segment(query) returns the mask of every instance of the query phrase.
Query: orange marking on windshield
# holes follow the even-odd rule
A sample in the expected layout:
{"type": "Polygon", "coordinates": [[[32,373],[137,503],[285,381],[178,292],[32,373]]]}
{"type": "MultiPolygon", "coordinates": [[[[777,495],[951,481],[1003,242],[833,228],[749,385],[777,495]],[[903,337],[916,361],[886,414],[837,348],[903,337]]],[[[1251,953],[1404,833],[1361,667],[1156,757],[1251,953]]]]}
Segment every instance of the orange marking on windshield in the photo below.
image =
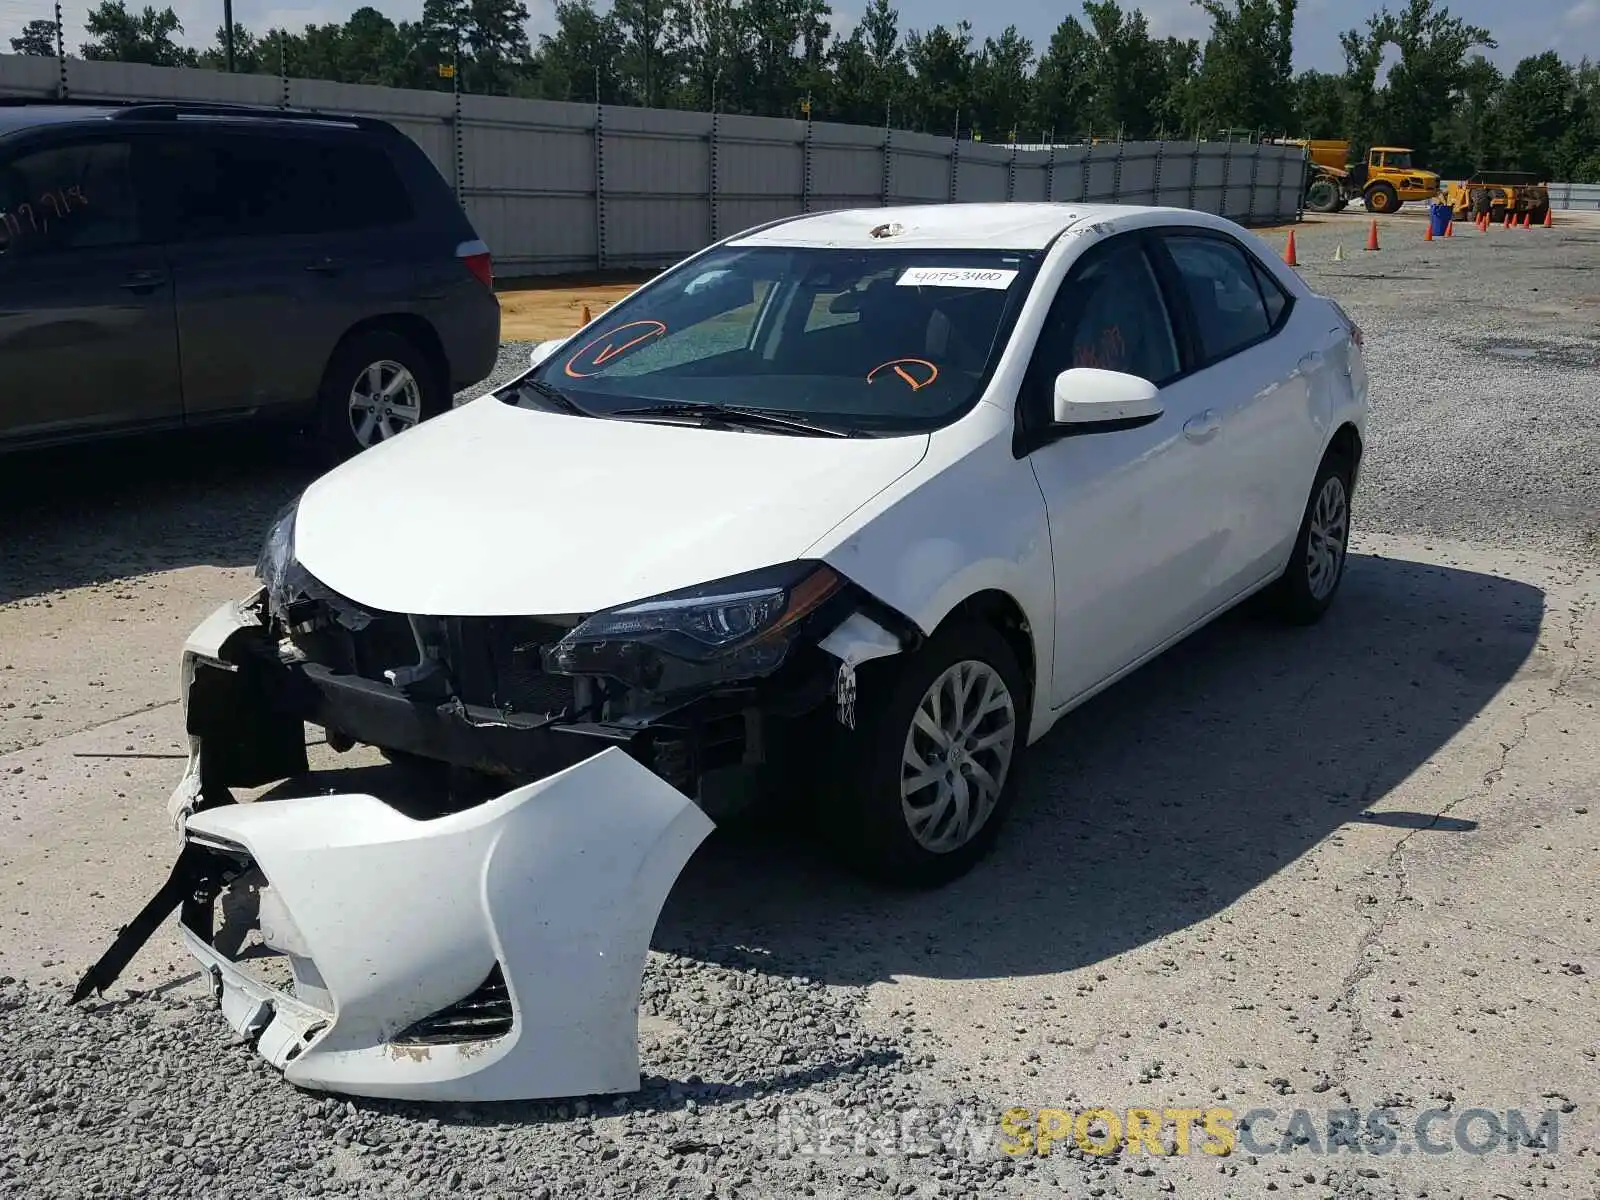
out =
{"type": "Polygon", "coordinates": [[[889,368],[908,386],[914,391],[920,390],[934,382],[938,377],[938,368],[928,360],[917,358],[901,358],[883,363],[872,369],[865,378],[870,385],[879,373],[889,368]],[[922,368],[919,372],[907,371],[906,366],[922,368]],[[926,378],[919,379],[918,375],[925,372],[926,378]]]}
{"type": "Polygon", "coordinates": [[[595,373],[574,370],[573,365],[583,359],[596,346],[603,342],[604,346],[593,356],[592,365],[597,368],[643,343],[667,333],[667,326],[658,320],[640,320],[625,324],[610,332],[592,340],[569,358],[563,368],[565,374],[573,378],[585,378],[595,373]],[[619,345],[614,340],[616,336],[626,330],[643,327],[645,331],[619,345]]]}

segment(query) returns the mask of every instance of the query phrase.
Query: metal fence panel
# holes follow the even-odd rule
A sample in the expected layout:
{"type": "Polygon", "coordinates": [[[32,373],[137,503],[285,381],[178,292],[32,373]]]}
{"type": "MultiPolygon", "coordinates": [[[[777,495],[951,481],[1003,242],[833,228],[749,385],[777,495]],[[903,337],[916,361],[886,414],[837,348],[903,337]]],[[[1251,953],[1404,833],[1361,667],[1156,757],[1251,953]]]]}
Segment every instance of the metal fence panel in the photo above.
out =
{"type": "Polygon", "coordinates": [[[1555,182],[1548,185],[1551,207],[1556,210],[1573,211],[1600,211],[1600,184],[1583,184],[1563,182],[1555,182]]]}
{"type": "MultiPolygon", "coordinates": [[[[478,231],[493,249],[501,276],[664,264],[741,229],[808,210],[955,201],[1123,202],[1197,208],[1249,222],[1294,220],[1300,208],[1306,158],[1299,148],[1201,142],[1108,143],[1024,149],[886,129],[778,119],[490,97],[70,59],[0,56],[0,95],[82,99],[209,100],[354,113],[388,119],[420,145],[455,190],[478,231]]],[[[1555,206],[1600,209],[1600,186],[1553,184],[1555,206]]]]}

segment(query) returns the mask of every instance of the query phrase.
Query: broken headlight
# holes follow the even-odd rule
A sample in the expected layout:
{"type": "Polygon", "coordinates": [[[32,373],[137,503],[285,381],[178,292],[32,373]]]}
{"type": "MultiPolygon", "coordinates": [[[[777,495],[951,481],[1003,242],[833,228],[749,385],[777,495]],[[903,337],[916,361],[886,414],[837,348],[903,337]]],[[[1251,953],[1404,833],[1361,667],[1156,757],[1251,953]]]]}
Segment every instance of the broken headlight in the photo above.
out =
{"type": "Polygon", "coordinates": [[[257,560],[256,574],[265,587],[271,612],[281,613],[293,598],[296,590],[294,580],[297,564],[294,554],[294,529],[299,500],[297,498],[280,512],[270,528],[257,560]]]}
{"type": "Polygon", "coordinates": [[[797,562],[741,575],[639,601],[590,616],[543,653],[546,669],[557,674],[605,676],[645,689],[662,692],[770,674],[783,663],[799,623],[842,589],[845,581],[829,567],[817,562],[797,562]]]}

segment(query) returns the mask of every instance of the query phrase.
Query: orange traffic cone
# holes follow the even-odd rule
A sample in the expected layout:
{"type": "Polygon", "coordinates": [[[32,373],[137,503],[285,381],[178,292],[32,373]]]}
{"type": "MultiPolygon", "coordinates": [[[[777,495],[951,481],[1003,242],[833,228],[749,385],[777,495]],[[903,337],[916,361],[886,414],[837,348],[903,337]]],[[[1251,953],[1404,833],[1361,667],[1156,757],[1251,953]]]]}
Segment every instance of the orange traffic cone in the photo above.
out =
{"type": "Polygon", "coordinates": [[[1530,215],[1528,212],[1524,212],[1521,217],[1520,227],[1524,229],[1530,228],[1530,215]]]}
{"type": "Polygon", "coordinates": [[[1430,219],[1429,223],[1425,228],[1425,241],[1430,241],[1434,240],[1434,236],[1432,232],[1432,224],[1430,219]]]}
{"type": "Polygon", "coordinates": [[[1291,267],[1297,267],[1296,238],[1294,230],[1290,230],[1288,236],[1287,242],[1284,254],[1284,262],[1291,267]]]}
{"type": "Polygon", "coordinates": [[[1376,251],[1380,250],[1378,230],[1378,222],[1373,218],[1370,228],[1365,250],[1370,251],[1376,251]]]}
{"type": "Polygon", "coordinates": [[[1547,207],[1543,224],[1545,228],[1553,227],[1553,210],[1547,207]]]}
{"type": "Polygon", "coordinates": [[[587,325],[591,322],[591,311],[589,305],[585,304],[582,306],[580,328],[587,325]]]}
{"type": "Polygon", "coordinates": [[[1454,222],[1453,218],[1448,220],[1445,227],[1444,236],[1447,238],[1453,237],[1453,230],[1454,222]]]}

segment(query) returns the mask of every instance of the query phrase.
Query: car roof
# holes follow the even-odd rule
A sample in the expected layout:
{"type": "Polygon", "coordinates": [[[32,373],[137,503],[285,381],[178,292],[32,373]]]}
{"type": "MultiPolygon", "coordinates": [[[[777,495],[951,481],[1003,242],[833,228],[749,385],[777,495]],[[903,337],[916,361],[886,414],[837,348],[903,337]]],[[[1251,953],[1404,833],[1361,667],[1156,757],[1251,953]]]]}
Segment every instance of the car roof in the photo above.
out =
{"type": "Polygon", "coordinates": [[[1120,219],[1161,214],[1163,223],[1215,228],[1220,220],[1188,209],[1128,205],[1025,202],[963,203],[851,209],[809,214],[754,229],[729,240],[731,245],[858,248],[991,249],[1035,250],[1047,247],[1057,236],[1075,225],[1096,225],[1120,219]]]}
{"type": "Polygon", "coordinates": [[[0,104],[0,134],[9,133],[15,130],[49,124],[59,124],[96,121],[106,119],[117,110],[115,106],[65,105],[53,104],[0,104]]]}

